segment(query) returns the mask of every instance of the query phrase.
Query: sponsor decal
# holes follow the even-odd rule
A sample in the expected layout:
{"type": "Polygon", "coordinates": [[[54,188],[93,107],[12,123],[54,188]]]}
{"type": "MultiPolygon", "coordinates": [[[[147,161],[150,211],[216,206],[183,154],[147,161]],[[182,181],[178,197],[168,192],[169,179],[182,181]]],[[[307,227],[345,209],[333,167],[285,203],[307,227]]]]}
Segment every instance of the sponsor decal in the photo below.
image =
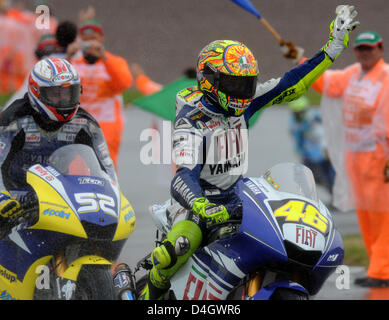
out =
{"type": "Polygon", "coordinates": [[[66,132],[71,133],[77,132],[79,129],[79,127],[75,125],[69,124],[64,124],[62,127],[62,131],[66,132]]]}
{"type": "Polygon", "coordinates": [[[246,180],[245,185],[249,187],[249,188],[254,194],[258,194],[262,193],[259,187],[251,181],[247,181],[246,180]]]}
{"type": "Polygon", "coordinates": [[[7,280],[11,283],[15,282],[17,278],[17,277],[14,273],[10,272],[6,269],[0,266],[0,276],[7,280]]]}
{"type": "Polygon", "coordinates": [[[206,129],[208,127],[204,124],[205,123],[201,121],[197,121],[196,124],[197,129],[202,130],[206,129]]]}
{"type": "Polygon", "coordinates": [[[76,136],[76,134],[72,133],[59,132],[57,137],[58,141],[60,141],[73,142],[76,136]]]}
{"type": "Polygon", "coordinates": [[[109,153],[107,145],[104,141],[103,143],[99,144],[97,147],[101,154],[103,158],[108,157],[109,155],[109,153]]]}
{"type": "Polygon", "coordinates": [[[329,262],[335,262],[337,259],[339,255],[340,254],[333,254],[329,256],[327,260],[329,262]]]}
{"type": "Polygon", "coordinates": [[[319,251],[324,250],[325,246],[325,237],[317,230],[308,226],[301,224],[284,223],[282,227],[285,239],[286,239],[296,244],[305,250],[315,250],[319,251]]]}
{"type": "Polygon", "coordinates": [[[180,118],[182,119],[178,119],[175,123],[174,128],[177,129],[187,129],[192,128],[192,124],[186,119],[184,118],[180,118]]]}
{"type": "Polygon", "coordinates": [[[205,125],[211,130],[212,130],[218,127],[222,126],[222,125],[221,121],[209,120],[211,121],[206,122],[205,125]]]}
{"type": "Polygon", "coordinates": [[[278,98],[274,99],[272,103],[274,106],[274,104],[278,104],[282,102],[287,97],[291,95],[295,94],[296,90],[295,88],[290,88],[292,89],[287,90],[281,94],[278,98]]]}
{"type": "Polygon", "coordinates": [[[79,184],[92,184],[102,186],[104,186],[104,181],[95,178],[87,177],[82,177],[78,179],[79,184]]]}
{"type": "Polygon", "coordinates": [[[316,240],[318,232],[310,228],[307,228],[303,226],[296,226],[296,243],[305,245],[310,247],[311,248],[315,248],[316,246],[316,240]]]}
{"type": "Polygon", "coordinates": [[[227,173],[232,169],[235,168],[239,168],[241,164],[241,160],[233,162],[234,161],[226,161],[225,163],[221,164],[213,165],[209,165],[211,175],[215,175],[227,173]]]}
{"type": "Polygon", "coordinates": [[[27,132],[25,136],[25,141],[31,143],[35,143],[40,142],[41,138],[41,136],[39,132],[38,133],[32,132],[27,132]]]}
{"type": "Polygon", "coordinates": [[[126,223],[127,222],[134,216],[134,212],[135,211],[131,210],[129,212],[124,215],[124,219],[126,223]]]}
{"type": "Polygon", "coordinates": [[[114,279],[114,286],[120,289],[122,289],[130,286],[131,282],[131,281],[130,277],[125,273],[127,272],[120,272],[114,279]]]}
{"type": "Polygon", "coordinates": [[[39,130],[36,125],[37,124],[32,123],[30,125],[29,123],[25,129],[25,132],[34,132],[39,131],[39,130]]]}
{"type": "Polygon", "coordinates": [[[185,288],[183,298],[183,300],[220,300],[219,296],[221,296],[223,292],[219,289],[213,284],[211,279],[207,279],[207,275],[204,274],[200,271],[192,264],[192,270],[189,274],[185,288]]]}
{"type": "Polygon", "coordinates": [[[87,124],[87,119],[79,118],[75,118],[73,119],[72,119],[70,123],[81,124],[87,124]]]}
{"type": "Polygon", "coordinates": [[[52,181],[56,178],[51,174],[44,168],[40,165],[35,165],[33,168],[36,174],[48,181],[52,181]]]}
{"type": "Polygon", "coordinates": [[[63,83],[61,82],[71,81],[73,79],[73,75],[70,73],[62,73],[57,75],[53,78],[53,82],[58,82],[63,83]]]}
{"type": "Polygon", "coordinates": [[[49,209],[51,208],[47,209],[43,212],[44,215],[53,216],[54,216],[65,219],[69,219],[70,215],[70,213],[67,213],[62,210],[58,211],[59,210],[49,209]]]}
{"type": "Polygon", "coordinates": [[[49,171],[52,175],[56,177],[60,176],[60,174],[57,170],[52,167],[48,167],[46,168],[48,172],[49,171]]]}
{"type": "Polygon", "coordinates": [[[200,112],[199,113],[191,117],[191,120],[194,120],[202,118],[204,115],[204,113],[200,112]]]}
{"type": "Polygon", "coordinates": [[[0,295],[0,300],[15,300],[17,299],[13,297],[5,290],[1,292],[0,295]]]}

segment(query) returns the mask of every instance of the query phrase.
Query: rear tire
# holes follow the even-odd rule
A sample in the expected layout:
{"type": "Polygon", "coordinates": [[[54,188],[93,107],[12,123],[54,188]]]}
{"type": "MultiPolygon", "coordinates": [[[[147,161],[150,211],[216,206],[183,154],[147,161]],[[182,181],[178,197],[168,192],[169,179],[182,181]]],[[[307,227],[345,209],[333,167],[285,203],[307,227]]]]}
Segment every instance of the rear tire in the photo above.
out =
{"type": "Polygon", "coordinates": [[[81,270],[78,277],[77,281],[77,285],[75,295],[75,300],[116,300],[113,283],[112,275],[109,267],[105,266],[88,265],[84,265],[81,270]]]}

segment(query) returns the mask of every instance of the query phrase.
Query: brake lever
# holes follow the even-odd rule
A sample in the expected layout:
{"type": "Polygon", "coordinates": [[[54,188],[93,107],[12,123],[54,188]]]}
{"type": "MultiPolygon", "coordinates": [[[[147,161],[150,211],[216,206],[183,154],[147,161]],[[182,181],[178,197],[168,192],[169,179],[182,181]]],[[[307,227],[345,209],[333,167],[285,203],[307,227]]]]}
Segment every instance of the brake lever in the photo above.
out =
{"type": "Polygon", "coordinates": [[[20,203],[23,210],[23,212],[20,217],[18,217],[16,225],[20,223],[23,223],[29,221],[34,224],[36,222],[35,219],[39,218],[39,213],[37,214],[39,208],[39,204],[36,193],[32,190],[25,194],[20,196],[18,200],[20,203]]]}

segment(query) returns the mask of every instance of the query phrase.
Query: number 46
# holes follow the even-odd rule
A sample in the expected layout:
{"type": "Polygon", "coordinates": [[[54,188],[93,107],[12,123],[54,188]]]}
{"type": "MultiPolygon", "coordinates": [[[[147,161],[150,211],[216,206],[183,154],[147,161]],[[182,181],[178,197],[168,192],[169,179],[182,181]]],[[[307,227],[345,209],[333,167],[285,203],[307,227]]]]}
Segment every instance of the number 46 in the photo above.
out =
{"type": "Polygon", "coordinates": [[[290,200],[284,205],[277,209],[273,214],[277,217],[286,217],[286,221],[290,221],[299,222],[300,220],[306,224],[316,228],[320,231],[324,233],[326,232],[328,226],[328,222],[327,218],[322,215],[315,207],[303,201],[295,200],[290,200]]]}
{"type": "Polygon", "coordinates": [[[118,217],[116,211],[114,210],[115,206],[115,200],[111,197],[103,194],[95,193],[77,193],[74,195],[76,201],[81,205],[77,211],[81,214],[84,213],[97,212],[101,210],[105,213],[118,217]]]}

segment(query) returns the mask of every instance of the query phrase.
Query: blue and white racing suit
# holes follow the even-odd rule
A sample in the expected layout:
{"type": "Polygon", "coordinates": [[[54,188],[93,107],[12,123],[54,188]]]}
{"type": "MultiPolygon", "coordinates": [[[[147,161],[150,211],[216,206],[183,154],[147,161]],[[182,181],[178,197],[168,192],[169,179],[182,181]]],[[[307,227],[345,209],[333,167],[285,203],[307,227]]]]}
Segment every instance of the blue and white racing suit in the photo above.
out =
{"type": "Polygon", "coordinates": [[[86,144],[93,148],[102,167],[115,182],[117,178],[108,150],[103,134],[99,126],[92,116],[81,108],[79,108],[76,114],[70,122],[64,123],[54,123],[48,124],[41,121],[40,115],[31,107],[27,94],[23,98],[15,101],[4,111],[0,115],[0,166],[1,170],[0,179],[0,190],[14,190],[27,188],[26,175],[28,168],[37,163],[43,164],[48,163],[48,158],[54,151],[63,146],[71,144],[86,144]]]}
{"type": "MultiPolygon", "coordinates": [[[[206,197],[213,203],[225,205],[228,211],[238,204],[239,200],[234,191],[236,184],[242,177],[247,167],[247,135],[249,119],[254,113],[262,108],[294,100],[306,92],[312,83],[331,65],[332,61],[325,52],[321,51],[312,58],[288,72],[281,78],[270,80],[257,86],[255,97],[242,116],[227,116],[218,108],[208,103],[206,97],[195,87],[182,90],[177,94],[176,117],[173,133],[173,154],[177,169],[176,174],[171,183],[171,197],[184,208],[190,210],[195,199],[201,197],[206,197]]],[[[171,222],[176,222],[174,217],[170,217],[171,222]]]]}

